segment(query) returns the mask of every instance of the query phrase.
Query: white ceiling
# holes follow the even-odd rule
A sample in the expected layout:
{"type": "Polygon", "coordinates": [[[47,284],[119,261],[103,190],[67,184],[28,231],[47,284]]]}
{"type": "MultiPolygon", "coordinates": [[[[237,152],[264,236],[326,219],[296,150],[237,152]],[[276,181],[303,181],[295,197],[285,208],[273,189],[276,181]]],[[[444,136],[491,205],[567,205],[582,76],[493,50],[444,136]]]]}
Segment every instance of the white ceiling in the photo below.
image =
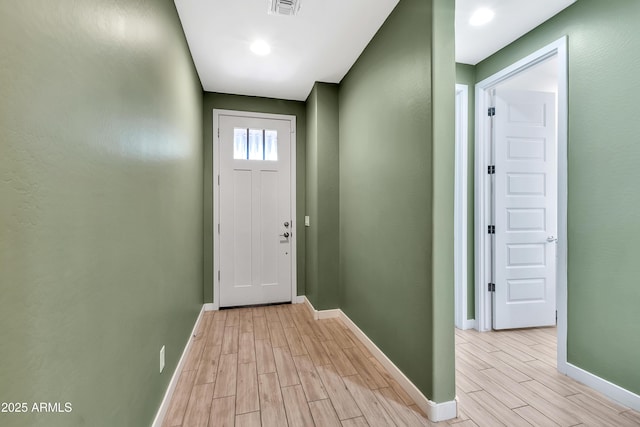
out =
{"type": "Polygon", "coordinates": [[[396,5],[399,0],[301,0],[300,12],[295,17],[268,15],[268,0],[174,0],[203,86],[206,91],[300,100],[305,100],[310,92],[315,81],[339,83],[396,5]],[[271,54],[263,57],[255,56],[248,47],[256,39],[263,39],[271,45],[271,54]]]}
{"type": "MultiPolygon", "coordinates": [[[[339,83],[396,5],[399,0],[301,0],[301,10],[296,17],[268,15],[268,0],[174,0],[201,81],[205,91],[298,100],[306,99],[315,81],[339,83]],[[249,46],[255,39],[263,39],[271,45],[271,54],[260,57],[250,51],[249,46]]],[[[456,0],[456,62],[475,64],[508,44],[576,1],[572,0],[456,0]],[[492,7],[496,12],[496,18],[484,28],[472,28],[466,22],[475,9],[481,6],[492,7]]]]}
{"type": "Polygon", "coordinates": [[[549,19],[575,2],[577,0],[456,0],[456,62],[474,65],[506,46],[549,19]],[[489,24],[479,27],[474,27],[468,24],[469,19],[475,10],[481,7],[487,7],[495,11],[495,17],[489,24]]]}

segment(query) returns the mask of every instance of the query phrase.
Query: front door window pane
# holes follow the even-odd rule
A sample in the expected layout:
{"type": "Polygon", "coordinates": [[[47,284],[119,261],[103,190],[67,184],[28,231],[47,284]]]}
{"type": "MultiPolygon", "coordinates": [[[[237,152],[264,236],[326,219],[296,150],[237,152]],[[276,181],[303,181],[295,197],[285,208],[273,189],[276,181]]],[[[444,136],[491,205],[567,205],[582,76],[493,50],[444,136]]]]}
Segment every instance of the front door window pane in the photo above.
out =
{"type": "Polygon", "coordinates": [[[247,140],[247,129],[234,128],[234,159],[248,159],[247,140]]]}
{"type": "Polygon", "coordinates": [[[273,130],[265,130],[265,151],[264,160],[274,161],[278,161],[277,150],[277,131],[273,130]]]}
{"type": "Polygon", "coordinates": [[[249,160],[264,160],[263,129],[249,129],[249,160]]]}

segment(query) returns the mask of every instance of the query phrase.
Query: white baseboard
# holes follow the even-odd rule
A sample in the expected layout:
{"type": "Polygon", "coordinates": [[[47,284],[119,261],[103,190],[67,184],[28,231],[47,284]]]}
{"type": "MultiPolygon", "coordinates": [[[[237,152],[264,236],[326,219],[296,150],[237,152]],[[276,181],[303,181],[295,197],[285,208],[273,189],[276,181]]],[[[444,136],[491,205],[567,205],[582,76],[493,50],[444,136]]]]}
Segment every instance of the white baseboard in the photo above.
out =
{"type": "Polygon", "coordinates": [[[367,336],[341,309],[325,310],[317,311],[306,297],[305,304],[313,315],[314,319],[340,318],[343,322],[365,346],[398,383],[409,395],[414,401],[427,415],[430,421],[436,422],[456,418],[457,414],[457,399],[451,401],[440,403],[436,403],[431,401],[426,397],[422,393],[402,372],[367,336]]]}
{"type": "Polygon", "coordinates": [[[339,317],[340,309],[322,310],[316,310],[313,306],[309,299],[304,296],[304,302],[307,307],[315,320],[333,318],[339,317]]]}
{"type": "Polygon", "coordinates": [[[464,321],[463,326],[463,330],[474,329],[476,329],[476,323],[475,319],[468,319],[464,321]]]}
{"type": "Polygon", "coordinates": [[[300,304],[305,302],[305,296],[303,295],[301,296],[295,296],[292,301],[292,304],[300,304]]]}
{"type": "Polygon", "coordinates": [[[601,393],[615,401],[619,402],[621,404],[637,411],[640,411],[640,395],[634,393],[593,374],[569,363],[565,364],[567,376],[576,380],[601,393]]]}
{"type": "Polygon", "coordinates": [[[208,307],[214,304],[204,304],[195,323],[184,349],[175,369],[155,418],[151,427],[161,427],[167,412],[181,372],[189,351],[191,345],[193,341],[192,339],[195,335],[205,311],[211,311],[208,307]]]}
{"type": "Polygon", "coordinates": [[[332,309],[328,310],[320,310],[315,313],[317,313],[317,317],[316,317],[318,320],[323,319],[336,318],[340,317],[341,310],[339,309],[332,309]]]}
{"type": "Polygon", "coordinates": [[[316,315],[316,311],[306,296],[304,298],[304,304],[310,312],[313,318],[316,319],[317,319],[316,315]]]}
{"type": "Polygon", "coordinates": [[[364,345],[409,395],[414,401],[427,415],[430,421],[436,422],[456,418],[457,414],[457,400],[440,403],[436,403],[428,399],[376,345],[366,335],[342,310],[337,310],[340,314],[340,318],[345,324],[360,340],[364,345]]]}
{"type": "Polygon", "coordinates": [[[205,303],[203,306],[204,311],[215,311],[219,309],[214,303],[205,303]]]}

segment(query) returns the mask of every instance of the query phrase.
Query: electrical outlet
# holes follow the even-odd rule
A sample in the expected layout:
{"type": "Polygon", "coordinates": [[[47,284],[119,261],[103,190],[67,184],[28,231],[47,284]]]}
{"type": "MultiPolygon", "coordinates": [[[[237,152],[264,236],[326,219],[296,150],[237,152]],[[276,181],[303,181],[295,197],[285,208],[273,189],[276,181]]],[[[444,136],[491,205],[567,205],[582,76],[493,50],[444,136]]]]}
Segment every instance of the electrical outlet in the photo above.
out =
{"type": "Polygon", "coordinates": [[[160,373],[162,373],[165,365],[165,347],[164,344],[160,350],[160,359],[159,363],[160,363],[159,367],[160,369],[160,373]]]}
{"type": "Polygon", "coordinates": [[[309,216],[305,216],[304,219],[305,226],[309,227],[310,225],[310,220],[309,216]]]}

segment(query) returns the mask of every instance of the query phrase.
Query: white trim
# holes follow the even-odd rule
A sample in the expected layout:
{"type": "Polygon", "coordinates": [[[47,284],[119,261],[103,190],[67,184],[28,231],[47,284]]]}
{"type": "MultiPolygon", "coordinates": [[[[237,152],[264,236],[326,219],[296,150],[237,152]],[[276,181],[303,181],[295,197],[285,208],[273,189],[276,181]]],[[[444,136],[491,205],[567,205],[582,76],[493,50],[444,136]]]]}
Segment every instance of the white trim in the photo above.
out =
{"type": "Polygon", "coordinates": [[[305,296],[304,299],[304,303],[307,308],[310,312],[312,316],[315,320],[317,320],[317,316],[316,314],[317,312],[311,303],[309,299],[305,296]]]}
{"type": "Polygon", "coordinates": [[[391,375],[409,395],[414,401],[427,415],[430,421],[436,422],[456,418],[457,414],[457,400],[440,403],[433,402],[424,396],[422,393],[402,372],[366,335],[342,310],[337,310],[339,313],[339,317],[380,363],[391,375]]]}
{"type": "Polygon", "coordinates": [[[204,311],[214,311],[218,310],[218,308],[214,306],[216,305],[212,303],[205,303],[203,306],[204,311]]]}
{"type": "Polygon", "coordinates": [[[558,68],[559,77],[557,98],[558,106],[558,174],[557,178],[558,192],[557,220],[558,224],[557,267],[557,288],[556,295],[557,317],[557,365],[559,372],[566,373],[567,349],[567,325],[568,299],[567,295],[568,283],[568,221],[567,217],[568,199],[568,108],[569,104],[568,93],[568,61],[567,36],[557,42],[558,68]]]}
{"type": "Polygon", "coordinates": [[[174,371],[160,406],[152,423],[152,427],[161,427],[169,407],[174,392],[184,365],[186,362],[188,352],[191,347],[195,334],[204,315],[205,311],[211,311],[206,308],[211,304],[203,305],[199,314],[179,360],[174,371]]]}
{"type": "Polygon", "coordinates": [[[292,233],[291,245],[292,262],[291,269],[291,298],[292,303],[296,300],[297,294],[297,235],[296,198],[296,149],[297,145],[296,138],[297,130],[296,115],[290,115],[274,114],[218,109],[213,109],[213,147],[212,151],[213,173],[213,209],[212,228],[214,240],[214,259],[213,280],[214,310],[219,309],[219,290],[220,284],[218,278],[217,271],[219,270],[220,238],[216,230],[219,219],[219,187],[217,184],[217,178],[220,172],[219,157],[219,141],[218,130],[219,116],[226,115],[244,117],[251,117],[264,119],[287,120],[291,123],[290,157],[291,165],[290,169],[291,197],[291,211],[292,233]]]}
{"type": "Polygon", "coordinates": [[[456,84],[456,129],[455,152],[455,192],[454,225],[454,249],[455,279],[455,326],[461,329],[467,329],[467,287],[468,283],[467,260],[467,218],[468,214],[467,197],[468,192],[467,185],[468,149],[468,85],[456,84]]]}
{"type": "Polygon", "coordinates": [[[311,314],[312,317],[317,320],[316,315],[316,310],[311,303],[305,294],[304,300],[304,304],[307,308],[311,314]]]}
{"type": "Polygon", "coordinates": [[[303,304],[305,301],[306,297],[303,295],[299,296],[297,296],[293,298],[292,304],[303,304]]]}
{"type": "Polygon", "coordinates": [[[465,330],[470,329],[477,329],[476,324],[476,320],[474,319],[466,319],[463,324],[463,326],[461,329],[465,330]]]}
{"type": "Polygon", "coordinates": [[[316,312],[317,314],[316,320],[328,319],[332,318],[336,318],[340,317],[340,313],[342,313],[340,309],[332,309],[328,310],[320,310],[316,312]]]}
{"type": "Polygon", "coordinates": [[[435,403],[425,397],[422,393],[402,372],[367,336],[341,309],[323,310],[317,311],[313,306],[309,300],[305,296],[305,304],[310,311],[315,320],[330,318],[340,318],[344,323],[373,355],[376,359],[390,374],[415,402],[427,415],[430,421],[436,422],[456,418],[458,405],[457,399],[441,403],[435,403]]]}
{"type": "Polygon", "coordinates": [[[558,199],[558,239],[557,287],[558,333],[558,368],[562,373],[566,363],[567,281],[567,222],[566,218],[567,206],[567,154],[568,76],[567,37],[565,36],[482,81],[476,84],[476,107],[475,182],[475,254],[476,326],[479,331],[491,330],[491,296],[486,286],[490,260],[483,255],[489,252],[490,240],[485,232],[490,205],[487,199],[489,192],[489,179],[485,171],[489,161],[489,127],[485,117],[489,102],[489,93],[496,85],[517,74],[555,55],[558,56],[558,199]]]}
{"type": "Polygon", "coordinates": [[[305,305],[308,309],[315,320],[334,318],[340,317],[339,316],[340,309],[320,310],[316,310],[313,306],[309,299],[305,296],[303,296],[305,305]]]}
{"type": "Polygon", "coordinates": [[[590,387],[625,406],[640,412],[640,395],[636,394],[606,380],[567,362],[566,367],[568,376],[590,387]]]}

